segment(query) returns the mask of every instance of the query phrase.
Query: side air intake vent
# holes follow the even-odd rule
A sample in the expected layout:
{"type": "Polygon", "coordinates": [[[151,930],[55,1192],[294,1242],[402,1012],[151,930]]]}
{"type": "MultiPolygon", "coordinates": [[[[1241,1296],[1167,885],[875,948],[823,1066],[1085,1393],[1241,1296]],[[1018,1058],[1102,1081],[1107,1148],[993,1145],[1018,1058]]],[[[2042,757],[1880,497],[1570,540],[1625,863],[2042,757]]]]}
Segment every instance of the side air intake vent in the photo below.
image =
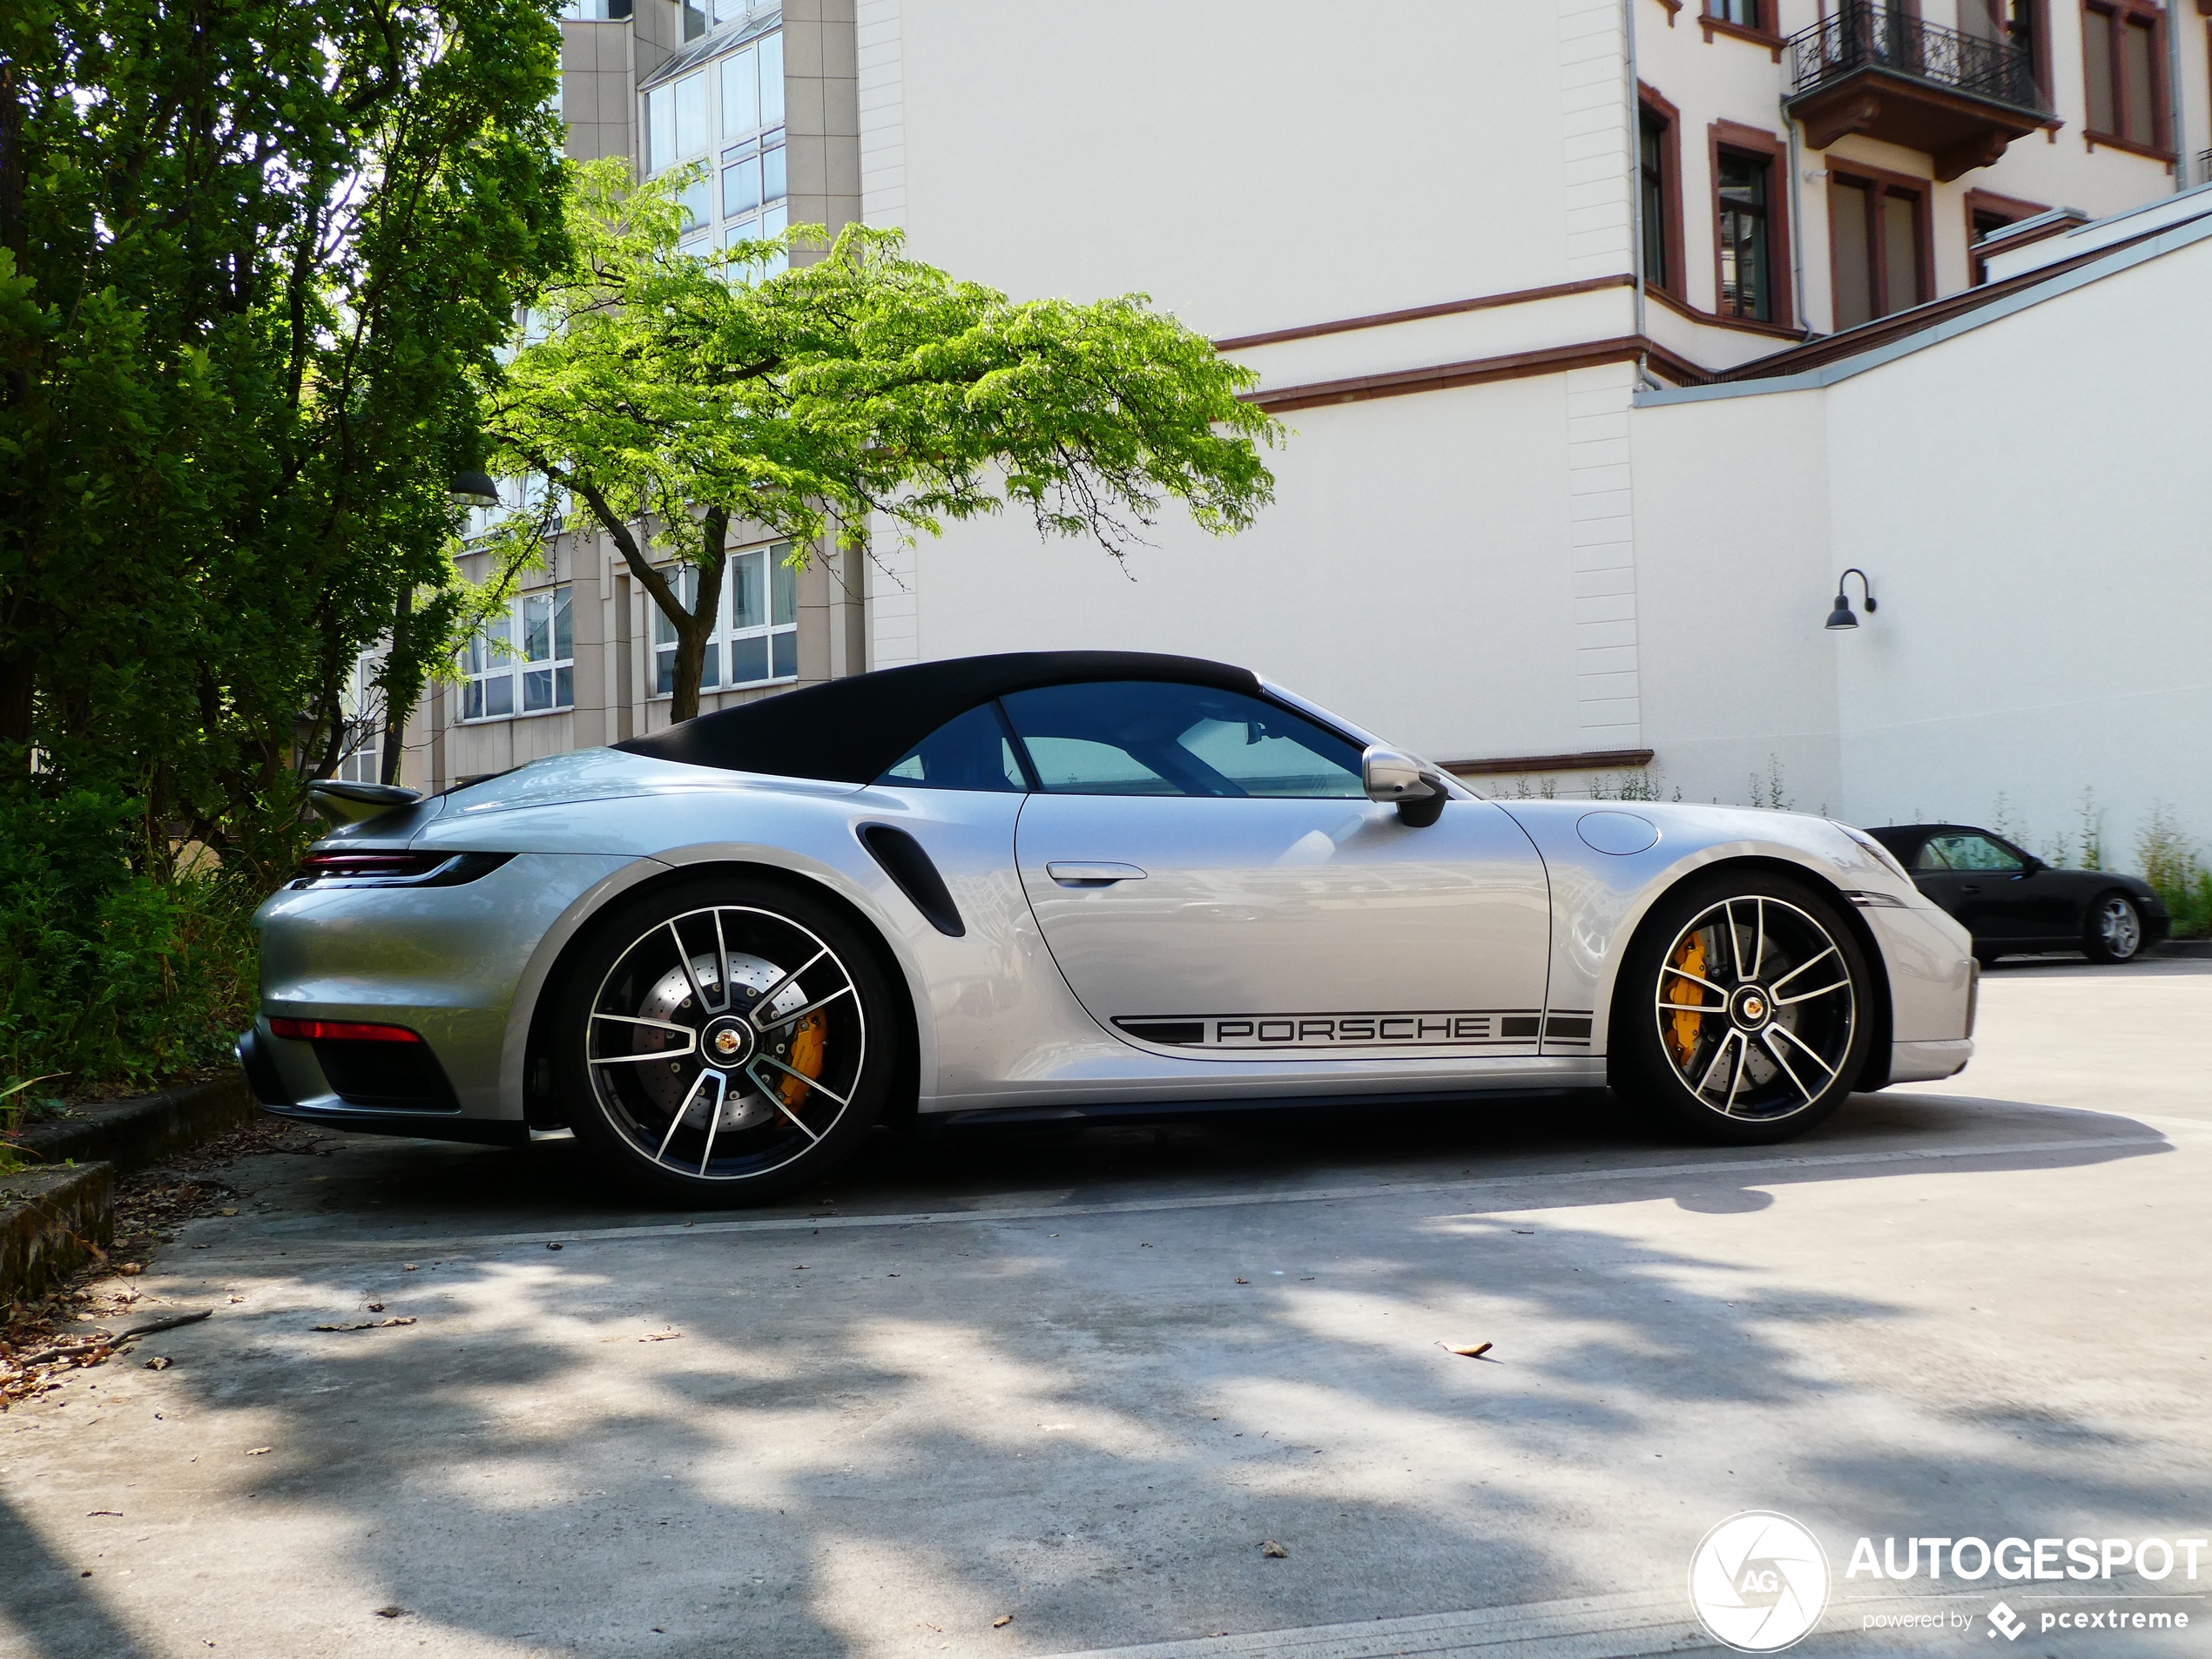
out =
{"type": "Polygon", "coordinates": [[[965,927],[943,879],[922,846],[910,833],[891,826],[871,823],[859,827],[860,839],[892,880],[939,932],[951,937],[964,937],[965,927]]]}

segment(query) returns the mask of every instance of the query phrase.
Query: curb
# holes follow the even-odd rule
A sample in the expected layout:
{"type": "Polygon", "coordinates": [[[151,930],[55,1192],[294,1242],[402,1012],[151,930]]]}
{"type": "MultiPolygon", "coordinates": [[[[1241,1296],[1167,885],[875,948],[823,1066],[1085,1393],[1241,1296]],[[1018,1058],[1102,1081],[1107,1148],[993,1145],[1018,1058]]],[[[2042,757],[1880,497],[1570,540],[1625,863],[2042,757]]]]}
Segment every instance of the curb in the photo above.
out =
{"type": "Polygon", "coordinates": [[[2212,957],[2212,938],[2188,938],[2177,940],[2170,939],[2161,941],[2150,954],[2156,957],[2176,958],[2199,958],[2212,957]]]}
{"type": "Polygon", "coordinates": [[[38,1127],[21,1136],[19,1144],[44,1165],[101,1161],[122,1173],[144,1168],[255,1118],[259,1110],[243,1075],[234,1070],[211,1080],[127,1099],[92,1103],[72,1108],[67,1120],[38,1127]]]}
{"type": "Polygon", "coordinates": [[[3,1178],[5,1204],[0,1210],[0,1305],[41,1293],[84,1261],[96,1247],[104,1251],[113,1242],[114,1168],[106,1163],[92,1163],[74,1168],[28,1171],[3,1178]]]}

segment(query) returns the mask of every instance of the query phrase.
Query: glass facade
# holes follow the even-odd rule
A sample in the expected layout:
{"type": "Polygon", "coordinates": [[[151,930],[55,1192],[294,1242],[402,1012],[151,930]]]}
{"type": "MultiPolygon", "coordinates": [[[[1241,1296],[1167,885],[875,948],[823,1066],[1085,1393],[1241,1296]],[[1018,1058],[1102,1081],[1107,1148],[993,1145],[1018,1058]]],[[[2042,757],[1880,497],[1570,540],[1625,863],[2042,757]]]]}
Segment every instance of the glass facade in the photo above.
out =
{"type": "MultiPolygon", "coordinates": [[[[685,189],[686,231],[702,233],[685,247],[698,251],[781,236],[789,223],[781,32],[771,32],[753,39],[644,94],[643,118],[647,174],[696,162],[708,163],[708,175],[685,189]]],[[[788,263],[779,252],[747,267],[752,273],[772,276],[788,263]]]]}

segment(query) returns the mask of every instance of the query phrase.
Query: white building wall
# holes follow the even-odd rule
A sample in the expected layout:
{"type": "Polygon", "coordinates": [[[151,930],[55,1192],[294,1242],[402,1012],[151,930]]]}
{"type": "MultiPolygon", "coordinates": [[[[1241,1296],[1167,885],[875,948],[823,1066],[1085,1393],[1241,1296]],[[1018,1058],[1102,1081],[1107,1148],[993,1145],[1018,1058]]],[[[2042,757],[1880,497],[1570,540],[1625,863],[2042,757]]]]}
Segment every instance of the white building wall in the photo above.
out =
{"type": "Polygon", "coordinates": [[[1647,732],[1671,786],[1692,799],[1737,799],[1773,754],[1795,801],[1865,823],[1944,819],[1994,825],[2043,853],[2078,858],[2085,790],[2109,861],[2126,866],[2151,812],[2161,805],[2202,846],[2212,839],[2212,656],[2202,642],[2212,604],[2212,475],[2202,454],[2212,421],[2212,379],[2190,366],[2212,361],[2210,237],[1824,388],[1640,407],[1634,415],[1646,630],[1647,732]],[[1822,632],[1838,571],[1865,568],[1881,607],[1855,631],[1822,632]]]}

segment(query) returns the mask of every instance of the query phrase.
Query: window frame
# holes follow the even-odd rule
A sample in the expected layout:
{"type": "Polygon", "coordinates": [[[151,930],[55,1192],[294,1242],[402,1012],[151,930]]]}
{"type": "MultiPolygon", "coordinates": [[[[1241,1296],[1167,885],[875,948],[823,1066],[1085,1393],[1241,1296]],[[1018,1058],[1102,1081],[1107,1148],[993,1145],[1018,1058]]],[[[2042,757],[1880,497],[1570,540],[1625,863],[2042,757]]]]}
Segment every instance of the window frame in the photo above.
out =
{"type": "Polygon", "coordinates": [[[1725,5],[1729,0],[1706,0],[1698,17],[1703,41],[1710,44],[1718,34],[1767,48],[1773,61],[1778,63],[1784,40],[1779,31],[1777,12],[1779,0],[1747,0],[1756,24],[1742,24],[1717,12],[1716,8],[1725,5]]]}
{"type": "Polygon", "coordinates": [[[1681,166],[1680,114],[1676,107],[1648,84],[1638,82],[1638,197],[1647,185],[1642,155],[1642,120],[1648,116],[1660,125],[1657,192],[1661,209],[1660,253],[1667,268],[1667,280],[1654,281],[1646,269],[1647,287],[1687,303],[1681,166]]]}
{"type": "Polygon", "coordinates": [[[1868,246],[1875,312],[1867,322],[1878,322],[1936,297],[1932,209],[1934,182],[1855,163],[1838,163],[1831,158],[1827,192],[1830,219],[1831,319],[1833,333],[1845,328],[1835,313],[1841,287],[1838,240],[1833,233],[1839,187],[1864,189],[1868,222],[1868,246]],[[1883,199],[1893,193],[1914,199],[1913,219],[1918,244],[1914,266],[1921,296],[1907,305],[1887,305],[1888,266],[1883,199]]]}
{"type": "MultiPolygon", "coordinates": [[[[1970,287],[1985,286],[1988,280],[1985,258],[1976,252],[1980,239],[1976,232],[1976,220],[1984,218],[1997,219],[2008,226],[2051,211],[2047,206],[1971,187],[1964,193],[1962,203],[1970,271],[1970,287]]],[[[2047,234],[2069,226],[2055,224],[2047,234]]],[[[2027,246],[2027,240],[2012,246],[2027,246]]],[[[2039,235],[2027,241],[2042,239],[2039,235]]]]}
{"type": "Polygon", "coordinates": [[[341,710],[347,732],[336,776],[344,782],[381,783],[384,738],[387,724],[383,692],[375,681],[384,657],[376,648],[359,652],[341,692],[341,710]]]}
{"type": "MultiPolygon", "coordinates": [[[[702,697],[795,684],[800,678],[798,658],[798,570],[788,570],[792,617],[788,623],[776,621],[776,573],[787,569],[782,560],[792,549],[790,541],[755,543],[732,550],[727,554],[715,624],[706,641],[717,666],[716,683],[698,688],[702,697]],[[765,555],[762,569],[765,622],[739,628],[733,622],[738,561],[756,555],[765,555]],[[738,682],[732,680],[733,644],[755,639],[765,640],[768,677],[738,682]],[[790,673],[776,673],[776,639],[785,637],[792,639],[790,673]]],[[[677,642],[660,635],[673,625],[648,595],[644,600],[651,614],[644,637],[649,701],[673,698],[672,661],[677,642]],[[664,653],[671,660],[668,689],[663,689],[662,660],[664,653]]],[[[697,603],[698,566],[684,563],[661,567],[689,608],[697,603]]]]}
{"type": "MultiPolygon", "coordinates": [[[[573,583],[563,582],[509,596],[506,603],[506,633],[502,651],[481,632],[462,646],[455,724],[475,725],[510,719],[571,713],[576,710],[575,602],[573,583]],[[558,639],[558,610],[565,599],[570,624],[570,654],[535,658],[526,657],[526,607],[529,601],[543,599],[553,608],[549,616],[550,646],[558,639]],[[471,690],[501,678],[509,681],[509,707],[502,712],[469,713],[471,690]],[[550,675],[553,700],[543,708],[526,707],[525,676],[542,672],[550,675]],[[484,666],[480,672],[472,665],[471,656],[481,641],[485,646],[484,666]],[[559,701],[563,669],[568,670],[569,701],[559,701]]],[[[487,705],[490,700],[488,690],[481,700],[487,705]]]]}
{"type": "Polygon", "coordinates": [[[1786,173],[1787,141],[1766,130],[1724,119],[1709,125],[1709,232],[1713,244],[1713,314],[1724,323],[1757,323],[1792,329],[1796,327],[1794,297],[1787,253],[1791,244],[1789,192],[1786,173]],[[1723,244],[1719,228],[1723,205],[1721,194],[1721,159],[1724,152],[1750,158],[1764,165],[1766,175],[1763,211],[1767,227],[1765,259],[1768,291],[1771,294],[1770,314],[1764,319],[1747,316],[1725,309],[1723,244]]]}
{"type": "Polygon", "coordinates": [[[2141,0],[2081,0],[2083,91],[2082,123],[2085,143],[2092,151],[2100,145],[2173,164],[2177,162],[2168,127],[2170,93],[2168,75],[2165,9],[2141,0]],[[2128,94],[2125,51],[2126,30],[2132,26],[2145,26],[2149,37],[2150,105],[2148,143],[2126,134],[2134,104],[2128,94]],[[2092,78],[2089,54],[2090,31],[2101,28],[2106,31],[2109,56],[2110,94],[2116,131],[2107,131],[2094,125],[2089,94],[2092,78]]]}

